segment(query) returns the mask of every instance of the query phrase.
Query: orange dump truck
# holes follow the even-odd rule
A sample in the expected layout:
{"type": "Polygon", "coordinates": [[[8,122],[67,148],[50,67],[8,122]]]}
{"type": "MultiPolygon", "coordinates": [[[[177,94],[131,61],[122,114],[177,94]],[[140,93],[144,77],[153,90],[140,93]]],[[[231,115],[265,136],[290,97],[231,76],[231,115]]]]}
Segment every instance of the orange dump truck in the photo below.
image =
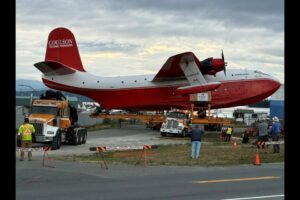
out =
{"type": "Polygon", "coordinates": [[[87,131],[85,128],[81,128],[76,125],[77,119],[77,110],[69,102],[59,91],[55,92],[50,90],[46,92],[46,96],[43,96],[39,99],[34,99],[31,101],[31,105],[29,117],[29,122],[34,126],[36,131],[33,135],[33,142],[40,143],[50,143],[53,150],[54,149],[59,149],[62,143],[67,143],[75,145],[82,144],[86,144],[87,135],[87,131]]]}

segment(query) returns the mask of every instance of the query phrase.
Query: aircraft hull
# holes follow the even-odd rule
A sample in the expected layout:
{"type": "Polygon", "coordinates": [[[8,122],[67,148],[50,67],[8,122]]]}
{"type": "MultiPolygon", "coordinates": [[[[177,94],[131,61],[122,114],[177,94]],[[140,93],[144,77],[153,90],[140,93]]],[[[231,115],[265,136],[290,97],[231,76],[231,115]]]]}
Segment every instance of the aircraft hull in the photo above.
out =
{"type": "MultiPolygon", "coordinates": [[[[168,110],[172,108],[187,109],[191,107],[191,103],[189,100],[189,95],[181,95],[176,93],[177,87],[172,86],[148,87],[113,89],[94,89],[80,88],[57,83],[46,79],[43,79],[44,84],[53,89],[61,90],[75,93],[83,95],[95,100],[105,109],[143,110],[168,110]]],[[[230,81],[226,81],[222,82],[221,86],[211,92],[211,109],[230,107],[251,104],[262,100],[268,97],[276,91],[280,87],[280,83],[272,79],[254,79],[256,80],[244,79],[246,80],[230,81]]]]}

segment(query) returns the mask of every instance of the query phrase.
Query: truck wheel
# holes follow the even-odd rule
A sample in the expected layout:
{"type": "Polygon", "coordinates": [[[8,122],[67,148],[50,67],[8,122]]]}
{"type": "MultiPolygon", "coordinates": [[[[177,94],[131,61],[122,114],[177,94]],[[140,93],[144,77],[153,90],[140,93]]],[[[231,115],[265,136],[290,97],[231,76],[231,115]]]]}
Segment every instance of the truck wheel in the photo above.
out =
{"type": "Polygon", "coordinates": [[[166,136],[166,133],[165,132],[161,132],[161,136],[166,136]]]}
{"type": "Polygon", "coordinates": [[[60,149],[61,143],[61,133],[60,135],[59,131],[53,139],[52,144],[52,148],[53,150],[60,149]]]}
{"type": "Polygon", "coordinates": [[[79,131],[78,133],[77,140],[77,144],[81,144],[82,140],[81,141],[82,135],[79,131]]]}
{"type": "Polygon", "coordinates": [[[73,145],[77,145],[77,141],[78,135],[76,134],[75,133],[72,137],[72,143],[73,145]]]}
{"type": "Polygon", "coordinates": [[[87,139],[87,134],[88,133],[84,132],[82,138],[82,144],[85,144],[87,139]]]}
{"type": "Polygon", "coordinates": [[[76,133],[72,136],[73,140],[72,138],[72,143],[73,145],[77,145],[81,144],[81,134],[82,133],[78,132],[76,133]]]}
{"type": "Polygon", "coordinates": [[[187,130],[185,128],[182,132],[182,137],[185,137],[187,134],[187,130]]]}

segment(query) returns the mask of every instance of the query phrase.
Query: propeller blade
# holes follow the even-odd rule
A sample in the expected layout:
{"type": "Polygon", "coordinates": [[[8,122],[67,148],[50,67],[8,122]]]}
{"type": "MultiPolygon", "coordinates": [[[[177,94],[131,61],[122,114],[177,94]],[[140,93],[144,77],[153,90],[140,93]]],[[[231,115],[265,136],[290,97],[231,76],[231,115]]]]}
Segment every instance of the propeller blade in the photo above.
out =
{"type": "Polygon", "coordinates": [[[224,60],[224,58],[223,49],[221,55],[222,57],[223,62],[224,60]]]}
{"type": "Polygon", "coordinates": [[[223,52],[223,48],[222,50],[222,53],[221,54],[223,62],[224,62],[224,70],[223,68],[224,72],[224,73],[226,77],[226,70],[227,62],[224,61],[225,60],[223,52]]]}

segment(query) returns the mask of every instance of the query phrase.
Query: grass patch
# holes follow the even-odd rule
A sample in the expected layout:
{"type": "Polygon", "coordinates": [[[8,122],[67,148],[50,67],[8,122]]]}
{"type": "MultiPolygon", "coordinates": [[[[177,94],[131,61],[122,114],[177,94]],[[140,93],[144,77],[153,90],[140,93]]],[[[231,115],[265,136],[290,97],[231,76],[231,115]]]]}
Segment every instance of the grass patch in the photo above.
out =
{"type": "MultiPolygon", "coordinates": [[[[200,159],[190,159],[191,149],[191,144],[167,145],[160,146],[156,149],[146,150],[147,154],[146,157],[147,165],[166,165],[189,166],[219,166],[226,165],[249,164],[254,164],[256,156],[256,147],[250,144],[242,144],[238,143],[237,149],[234,149],[232,143],[217,141],[212,142],[208,141],[204,141],[201,146],[200,159]]],[[[113,164],[128,164],[133,165],[137,163],[142,154],[142,150],[131,150],[133,151],[106,152],[103,154],[108,165],[113,164]]],[[[259,151],[261,165],[262,163],[284,162],[284,144],[280,144],[280,154],[273,154],[273,145],[270,145],[267,152],[259,151]]],[[[91,162],[102,162],[102,160],[97,153],[91,153],[91,155],[84,155],[62,156],[57,158],[68,161],[91,162]]],[[[143,156],[141,161],[144,162],[143,156]]]]}

